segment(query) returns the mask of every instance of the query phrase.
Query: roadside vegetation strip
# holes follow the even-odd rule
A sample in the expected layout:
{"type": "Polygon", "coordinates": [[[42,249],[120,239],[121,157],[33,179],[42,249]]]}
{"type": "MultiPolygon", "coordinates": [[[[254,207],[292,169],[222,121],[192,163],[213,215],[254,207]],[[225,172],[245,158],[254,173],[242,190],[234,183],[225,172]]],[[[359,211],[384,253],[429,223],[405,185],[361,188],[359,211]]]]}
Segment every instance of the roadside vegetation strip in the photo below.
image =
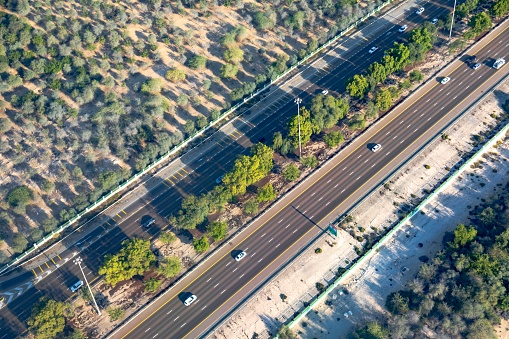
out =
{"type": "MultiPolygon", "coordinates": [[[[80,220],[84,215],[100,206],[105,202],[121,192],[140,178],[159,166],[171,156],[182,150],[228,117],[244,104],[266,90],[278,81],[282,79],[316,55],[363,22],[376,13],[380,11],[394,1],[390,0],[385,2],[335,36],[319,48],[309,54],[295,65],[291,67],[268,84],[259,90],[251,94],[248,98],[244,98],[238,103],[219,116],[215,121],[211,121],[208,125],[197,132],[176,146],[167,153],[120,185],[115,189],[103,196],[98,200],[90,205],[70,220],[38,241],[34,243],[32,248],[26,251],[7,264],[0,270],[0,274],[4,272],[11,267],[18,264],[24,259],[31,254],[48,241],[54,238],[54,236],[60,233],[80,220]]],[[[199,146],[209,138],[207,138],[190,149],[189,151],[199,146]]]]}
{"type": "MultiPolygon", "coordinates": [[[[290,321],[286,326],[291,328],[310,312],[314,306],[328,296],[329,293],[340,285],[342,281],[346,279],[357,267],[361,265],[382,246],[384,245],[387,240],[405,224],[431,200],[469,167],[473,163],[493,146],[501,139],[505,138],[509,130],[509,122],[501,129],[472,156],[461,165],[456,171],[449,175],[447,179],[406,216],[396,225],[389,231],[376,243],[360,257],[342,274],[331,284],[327,288],[324,292],[319,294],[310,304],[290,321]]],[[[508,79],[509,75],[503,78],[489,91],[476,101],[476,105],[483,100],[495,90],[499,84],[508,79]]],[[[462,116],[469,112],[474,105],[473,105],[461,115],[462,116]]],[[[419,151],[414,157],[421,153],[419,151]]]]}

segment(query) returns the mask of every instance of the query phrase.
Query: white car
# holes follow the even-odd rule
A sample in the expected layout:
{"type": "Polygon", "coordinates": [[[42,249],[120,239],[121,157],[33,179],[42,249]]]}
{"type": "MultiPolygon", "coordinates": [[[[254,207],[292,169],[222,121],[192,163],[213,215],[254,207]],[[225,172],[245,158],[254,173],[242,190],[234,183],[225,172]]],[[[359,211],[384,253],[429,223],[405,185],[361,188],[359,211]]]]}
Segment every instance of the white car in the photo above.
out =
{"type": "Polygon", "coordinates": [[[242,252],[238,254],[235,258],[236,261],[240,261],[241,260],[245,257],[247,253],[244,251],[242,251],[242,252]]]}
{"type": "Polygon", "coordinates": [[[434,25],[436,25],[438,21],[438,20],[439,19],[435,18],[431,20],[431,23],[434,25]]]}
{"type": "Polygon", "coordinates": [[[187,298],[186,299],[184,302],[184,305],[187,306],[191,305],[197,298],[197,296],[193,294],[187,298]]]}
{"type": "Polygon", "coordinates": [[[322,92],[323,95],[327,95],[328,94],[328,90],[326,89],[325,88],[322,92]]]}
{"type": "Polygon", "coordinates": [[[374,145],[370,148],[372,152],[376,152],[382,148],[382,145],[380,144],[376,144],[374,145]]]}
{"type": "Polygon", "coordinates": [[[83,285],[83,281],[79,280],[79,281],[75,283],[75,284],[70,287],[71,292],[73,292],[73,293],[79,290],[83,285]]]}
{"type": "Polygon", "coordinates": [[[378,47],[374,46],[375,47],[372,47],[369,51],[370,55],[371,54],[378,50],[378,47]]]}
{"type": "Polygon", "coordinates": [[[424,12],[424,8],[422,7],[421,7],[417,9],[415,13],[418,14],[420,14],[424,12]]]}
{"type": "Polygon", "coordinates": [[[451,80],[450,77],[446,77],[441,80],[441,84],[445,84],[449,82],[451,80]]]}
{"type": "Polygon", "coordinates": [[[473,65],[472,68],[473,70],[477,70],[481,65],[480,63],[477,63],[473,65]]]}
{"type": "Polygon", "coordinates": [[[398,31],[400,32],[404,32],[408,27],[407,25],[404,25],[400,27],[398,31]]]}
{"type": "Polygon", "coordinates": [[[352,312],[350,311],[348,311],[344,313],[344,316],[347,318],[352,315],[352,312]]]}

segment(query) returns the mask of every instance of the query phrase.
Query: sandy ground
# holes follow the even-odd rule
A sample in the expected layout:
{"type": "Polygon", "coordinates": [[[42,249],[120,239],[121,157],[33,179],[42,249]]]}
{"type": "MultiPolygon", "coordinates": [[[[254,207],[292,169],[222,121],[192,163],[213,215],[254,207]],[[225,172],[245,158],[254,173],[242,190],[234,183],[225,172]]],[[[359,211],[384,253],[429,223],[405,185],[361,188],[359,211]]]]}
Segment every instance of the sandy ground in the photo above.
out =
{"type": "MultiPolygon", "coordinates": [[[[300,338],[341,338],[346,336],[354,325],[368,319],[382,315],[386,295],[401,288],[417,272],[420,262],[419,257],[425,255],[431,258],[441,247],[441,240],[445,232],[452,230],[460,222],[468,223],[468,211],[482,199],[502,188],[496,185],[506,181],[505,175],[508,171],[509,141],[492,150],[498,154],[484,159],[485,163],[479,168],[471,169],[463,174],[432,201],[395,236],[389,247],[385,247],[346,281],[344,286],[330,294],[327,304],[321,303],[299,324],[293,328],[300,338]],[[346,319],[343,314],[350,310],[353,314],[346,319]],[[400,271],[404,267],[410,268],[404,274],[400,271]],[[341,294],[339,290],[348,290],[348,294],[341,294]]],[[[424,194],[423,190],[431,188],[461,159],[461,155],[473,148],[472,136],[487,130],[496,123],[494,117],[501,112],[500,104],[509,98],[509,81],[507,81],[491,95],[447,131],[448,140],[437,139],[420,155],[393,177],[387,185],[381,187],[352,212],[353,222],[346,228],[350,231],[362,227],[368,232],[393,225],[408,206],[414,205],[424,194]],[[429,165],[430,169],[425,169],[424,165],[429,165]]],[[[316,294],[315,282],[332,281],[337,267],[345,265],[345,261],[357,257],[352,247],[358,243],[348,233],[344,232],[335,240],[339,245],[332,247],[325,242],[331,242],[331,238],[327,235],[264,288],[212,334],[209,338],[252,338],[255,333],[261,338],[266,338],[276,333],[278,328],[316,294]],[[313,253],[318,246],[324,251],[320,254],[313,253]],[[285,301],[281,299],[282,294],[286,296],[285,301]]],[[[509,326],[502,325],[501,332],[509,326]]]]}

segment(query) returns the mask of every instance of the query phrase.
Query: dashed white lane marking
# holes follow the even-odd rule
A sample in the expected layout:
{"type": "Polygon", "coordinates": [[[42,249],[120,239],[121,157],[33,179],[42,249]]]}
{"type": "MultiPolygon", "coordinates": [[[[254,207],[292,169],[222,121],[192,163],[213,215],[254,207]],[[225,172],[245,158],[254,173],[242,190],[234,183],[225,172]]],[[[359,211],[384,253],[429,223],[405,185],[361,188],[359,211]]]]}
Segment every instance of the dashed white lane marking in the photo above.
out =
{"type": "Polygon", "coordinates": [[[404,121],[403,119],[399,124],[401,125],[404,121]]]}
{"type": "Polygon", "coordinates": [[[358,159],[363,155],[361,154],[356,158],[358,159]]]}
{"type": "Polygon", "coordinates": [[[348,175],[350,176],[355,172],[352,172],[348,175]]]}
{"type": "Polygon", "coordinates": [[[212,278],[210,278],[205,282],[209,282],[212,278]]]}
{"type": "Polygon", "coordinates": [[[145,332],[146,333],[147,332],[152,328],[149,327],[145,332]]]}
{"type": "Polygon", "coordinates": [[[429,99],[425,102],[429,102],[431,100],[429,99]]]}
{"type": "Polygon", "coordinates": [[[230,265],[231,263],[232,262],[228,262],[226,265],[226,267],[230,265]]]}
{"type": "Polygon", "coordinates": [[[288,228],[291,224],[289,224],[284,228],[288,228]]]}
{"type": "Polygon", "coordinates": [[[171,309],[168,313],[167,311],[167,315],[169,315],[172,311],[171,309]]]}
{"type": "Polygon", "coordinates": [[[357,181],[360,179],[360,175],[356,180],[357,181]]]}
{"type": "Polygon", "coordinates": [[[185,323],[180,326],[181,328],[187,324],[188,323],[185,323]]]}
{"type": "Polygon", "coordinates": [[[397,136],[395,136],[394,135],[393,140],[397,138],[397,136]]]}
{"type": "Polygon", "coordinates": [[[240,279],[246,274],[242,274],[239,278],[240,279]]]}
{"type": "Polygon", "coordinates": [[[440,109],[442,110],[446,107],[445,106],[440,109]]]}
{"type": "Polygon", "coordinates": [[[340,192],[342,193],[346,190],[344,189],[340,192]]]}
{"type": "Polygon", "coordinates": [[[373,168],[375,165],[374,163],[371,167],[373,168]]]}
{"type": "Polygon", "coordinates": [[[207,306],[206,304],[201,310],[204,310],[207,306]]]}
{"type": "Polygon", "coordinates": [[[390,151],[385,154],[387,155],[391,154],[390,153],[390,151]]]}
{"type": "Polygon", "coordinates": [[[235,268],[232,272],[233,274],[238,268],[239,267],[235,268]]]}
{"type": "Polygon", "coordinates": [[[216,288],[219,284],[220,283],[216,284],[213,288],[216,288]]]}
{"type": "Polygon", "coordinates": [[[220,293],[222,294],[227,290],[224,290],[220,293]]]}
{"type": "Polygon", "coordinates": [[[343,171],[346,170],[347,167],[345,167],[344,166],[343,171]]]}
{"type": "Polygon", "coordinates": [[[419,116],[421,117],[425,114],[423,113],[419,116]]]}
{"type": "Polygon", "coordinates": [[[311,196],[313,196],[317,193],[315,191],[314,194],[313,192],[311,196]]]}
{"type": "Polygon", "coordinates": [[[180,317],[178,316],[173,320],[175,321],[180,317]]]}
{"type": "Polygon", "coordinates": [[[280,246],[280,242],[278,245],[277,244],[275,248],[278,248],[280,246]]]}
{"type": "Polygon", "coordinates": [[[449,91],[446,95],[448,96],[450,93],[449,91]]]}
{"type": "MultiPolygon", "coordinates": [[[[263,237],[267,234],[265,233],[260,236],[263,237]]],[[[298,206],[297,207],[298,209],[298,206]]]]}
{"type": "Polygon", "coordinates": [[[308,211],[306,210],[302,213],[304,214],[308,211]]]}
{"type": "MultiPolygon", "coordinates": [[[[158,336],[158,333],[157,333],[152,337],[155,338],[158,336]]],[[[181,327],[185,325],[186,324],[182,325],[181,327]]]]}
{"type": "Polygon", "coordinates": [[[467,89],[471,86],[469,85],[465,88],[467,89]]]}
{"type": "Polygon", "coordinates": [[[365,163],[368,162],[369,159],[367,159],[363,162],[365,163]]]}
{"type": "Polygon", "coordinates": [[[435,104],[433,106],[434,108],[437,104],[437,103],[436,101],[435,104]]]}
{"type": "Polygon", "coordinates": [[[331,201],[327,202],[326,206],[327,206],[331,203],[329,202],[331,201]]]}
{"type": "Polygon", "coordinates": [[[391,133],[390,132],[390,131],[386,133],[386,136],[391,133]]]}
{"type": "Polygon", "coordinates": [[[282,218],[278,223],[280,223],[284,220],[282,218]]]}
{"type": "Polygon", "coordinates": [[[321,201],[323,199],[323,195],[322,197],[317,201],[321,201]]]}
{"type": "Polygon", "coordinates": [[[270,243],[273,239],[272,237],[268,242],[270,243]]]}
{"type": "Polygon", "coordinates": [[[295,229],[292,233],[292,234],[296,233],[297,229],[295,229]]]}
{"type": "Polygon", "coordinates": [[[454,100],[458,97],[456,96],[452,99],[454,100]]]}
{"type": "Polygon", "coordinates": [[[340,184],[337,184],[333,187],[335,188],[340,184]]]}
{"type": "Polygon", "coordinates": [[[331,179],[326,182],[328,183],[332,182],[331,181],[331,179]]]}
{"type": "Polygon", "coordinates": [[[427,121],[431,120],[431,117],[427,119],[427,121]]]}
{"type": "Polygon", "coordinates": [[[405,141],[403,140],[401,140],[400,143],[401,144],[405,141]]]}
{"type": "Polygon", "coordinates": [[[414,134],[418,129],[417,127],[414,131],[414,134]]]}
{"type": "Polygon", "coordinates": [[[262,257],[258,262],[258,263],[262,261],[263,259],[262,257]]]}
{"type": "Polygon", "coordinates": [[[257,253],[255,252],[250,256],[252,257],[257,253]]]}

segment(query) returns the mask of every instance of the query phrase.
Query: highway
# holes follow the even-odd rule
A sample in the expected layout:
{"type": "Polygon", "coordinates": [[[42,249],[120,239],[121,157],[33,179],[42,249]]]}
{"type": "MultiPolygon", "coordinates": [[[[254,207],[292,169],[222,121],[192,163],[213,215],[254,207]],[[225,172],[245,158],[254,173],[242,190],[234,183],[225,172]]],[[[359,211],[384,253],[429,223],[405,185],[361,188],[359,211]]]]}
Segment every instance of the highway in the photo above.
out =
{"type": "Polygon", "coordinates": [[[490,41],[478,48],[475,52],[483,66],[475,70],[461,61],[457,61],[432,83],[415,94],[414,98],[406,105],[402,105],[392,118],[374,131],[368,140],[337,159],[334,165],[320,174],[320,178],[312,183],[275,210],[271,218],[262,223],[244,239],[170,299],[150,314],[143,314],[114,337],[141,338],[174,338],[199,337],[215,321],[209,321],[211,317],[226,310],[216,312],[225,304],[233,299],[241,300],[245,294],[242,288],[264,273],[271,263],[283,256],[292,245],[312,231],[318,234],[325,225],[321,222],[339,207],[347,209],[345,201],[375,185],[372,179],[380,181],[380,174],[397,168],[403,160],[426,143],[429,138],[457,116],[463,106],[475,101],[479,95],[478,89],[486,87],[508,72],[507,66],[497,71],[491,67],[495,58],[509,55],[509,30],[508,25],[490,41]],[[198,300],[187,308],[182,302],[189,293],[197,294],[198,300]],[[379,143],[384,147],[375,154],[368,149],[371,143],[379,143]],[[249,254],[242,261],[236,262],[233,257],[242,250],[249,254]],[[442,77],[449,76],[452,80],[444,85],[439,83],[442,77]]]}
{"type": "MultiPolygon", "coordinates": [[[[261,139],[270,140],[274,131],[283,129],[288,119],[297,112],[292,99],[298,94],[304,104],[309,103],[313,95],[325,88],[338,93],[343,93],[345,81],[354,74],[365,68],[372,62],[381,58],[385,49],[391,46],[394,41],[405,35],[397,32],[398,26],[390,25],[393,28],[369,41],[363,41],[361,45],[343,53],[341,59],[334,59],[326,69],[318,69],[314,78],[310,79],[311,87],[304,88],[310,83],[304,83],[290,93],[277,92],[271,96],[276,100],[261,114],[250,116],[250,110],[244,113],[245,119],[240,121],[235,125],[236,133],[215,136],[213,147],[201,158],[182,157],[183,166],[177,177],[168,178],[138,201],[131,204],[115,217],[109,220],[105,220],[100,228],[57,258],[48,258],[47,268],[54,268],[53,272],[33,287],[27,289],[21,293],[9,296],[10,303],[0,310],[0,316],[7,320],[0,325],[0,338],[10,337],[23,331],[33,303],[44,295],[60,300],[65,300],[71,296],[68,287],[82,277],[78,269],[72,262],[73,252],[78,252],[83,259],[87,276],[90,282],[98,278],[97,271],[105,254],[119,251],[121,240],[135,236],[147,238],[156,235],[160,229],[167,226],[167,216],[178,211],[182,197],[188,194],[198,194],[210,190],[215,184],[215,179],[230,169],[238,155],[249,152],[249,147],[261,139]],[[152,215],[157,221],[155,226],[146,231],[141,226],[142,219],[152,215]],[[372,55],[367,52],[374,44],[381,49],[372,55]],[[248,123],[241,122],[248,119],[248,123]]],[[[402,18],[390,18],[396,22],[411,27],[446,13],[450,10],[437,3],[420,2],[427,9],[423,15],[415,15],[413,6],[402,18]]],[[[13,280],[2,282],[0,286],[1,293],[41,276],[46,267],[42,266],[40,271],[28,271],[13,280]]],[[[278,248],[286,248],[301,231],[295,231],[287,240],[280,238],[278,248]]],[[[320,212],[309,219],[319,220],[320,212]]],[[[204,299],[200,296],[197,305],[204,299]]],[[[260,262],[261,266],[269,259],[260,262]]],[[[207,309],[213,309],[212,303],[207,309]]],[[[300,210],[305,215],[306,210],[300,210]]],[[[335,206],[332,201],[330,207],[335,206]]]]}

